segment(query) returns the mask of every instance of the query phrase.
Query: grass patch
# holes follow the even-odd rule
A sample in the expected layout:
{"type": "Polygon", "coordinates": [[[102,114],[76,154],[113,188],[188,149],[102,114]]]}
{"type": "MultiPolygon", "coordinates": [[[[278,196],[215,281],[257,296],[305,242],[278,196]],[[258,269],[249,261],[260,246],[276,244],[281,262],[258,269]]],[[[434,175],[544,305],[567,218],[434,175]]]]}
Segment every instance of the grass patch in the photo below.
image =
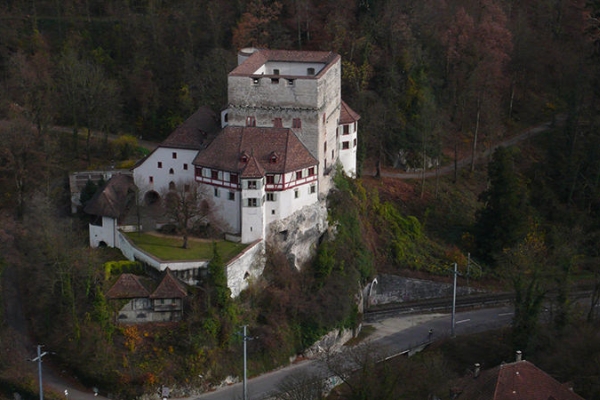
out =
{"type": "MultiPolygon", "coordinates": [[[[183,240],[181,237],[171,236],[158,236],[145,233],[133,233],[126,233],[127,237],[134,242],[136,246],[162,260],[208,260],[212,258],[213,254],[213,241],[205,240],[198,240],[191,237],[188,241],[188,249],[182,249],[183,240]]],[[[217,250],[225,263],[229,261],[247,247],[248,245],[221,240],[217,242],[217,250]]]]}

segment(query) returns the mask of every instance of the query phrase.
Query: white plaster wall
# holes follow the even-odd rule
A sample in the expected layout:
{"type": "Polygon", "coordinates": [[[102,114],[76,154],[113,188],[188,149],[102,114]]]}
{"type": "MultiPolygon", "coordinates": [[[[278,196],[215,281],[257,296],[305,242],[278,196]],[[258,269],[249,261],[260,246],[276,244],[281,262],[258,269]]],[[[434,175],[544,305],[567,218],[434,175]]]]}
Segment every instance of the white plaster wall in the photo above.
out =
{"type": "Polygon", "coordinates": [[[255,242],[247,247],[243,252],[229,262],[226,267],[228,287],[230,288],[232,297],[237,297],[243,290],[247,288],[250,282],[261,276],[264,269],[265,261],[265,250],[264,241],[260,240],[255,242]]]}
{"type": "Polygon", "coordinates": [[[194,166],[192,163],[198,152],[197,150],[182,149],[159,147],[145,159],[144,162],[133,170],[135,184],[139,189],[142,196],[148,191],[153,190],[162,195],[168,188],[170,182],[179,183],[194,180],[194,166]],[[158,168],[158,162],[162,162],[162,168],[158,168]],[[153,178],[153,183],[148,182],[151,175],[153,178]],[[171,167],[173,170],[174,174],[168,174],[171,167]],[[172,154],[177,153],[177,158],[173,159],[172,154]],[[187,164],[188,169],[184,171],[184,164],[187,164]]]}
{"type": "Polygon", "coordinates": [[[209,184],[200,184],[204,193],[208,195],[212,203],[212,205],[216,214],[211,214],[216,217],[218,223],[223,230],[223,231],[234,234],[239,234],[241,221],[240,211],[241,197],[241,192],[226,188],[208,185],[209,184]],[[229,193],[234,192],[235,200],[229,200],[229,193]],[[215,198],[214,189],[218,190],[219,196],[215,198]]]}
{"type": "Polygon", "coordinates": [[[89,232],[90,246],[94,248],[99,246],[100,242],[104,242],[109,247],[116,247],[115,243],[117,231],[117,222],[115,219],[108,217],[102,217],[102,226],[100,226],[89,224],[89,232]]]}
{"type": "Polygon", "coordinates": [[[305,62],[300,62],[268,61],[257,70],[254,74],[260,75],[258,74],[274,75],[274,70],[279,69],[279,75],[308,76],[308,68],[314,68],[314,75],[318,75],[320,72],[326,65],[325,63],[305,62]]]}

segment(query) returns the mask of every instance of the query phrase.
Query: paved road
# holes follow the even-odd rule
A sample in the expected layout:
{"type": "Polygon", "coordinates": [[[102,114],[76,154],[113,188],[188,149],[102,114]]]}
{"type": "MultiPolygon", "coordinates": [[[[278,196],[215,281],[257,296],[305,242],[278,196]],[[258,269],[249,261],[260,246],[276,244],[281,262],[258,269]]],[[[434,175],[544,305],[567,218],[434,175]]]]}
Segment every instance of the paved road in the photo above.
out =
{"type": "MultiPolygon", "coordinates": [[[[429,330],[433,329],[432,341],[451,335],[450,314],[429,314],[387,319],[376,323],[370,324],[376,328],[375,332],[369,339],[371,346],[384,356],[396,355],[427,343],[429,339],[429,330]]],[[[323,362],[318,360],[307,360],[248,380],[248,399],[253,400],[265,399],[277,391],[277,386],[288,377],[295,375],[322,376],[326,373],[323,362]]],[[[456,335],[486,331],[509,325],[512,319],[513,313],[512,307],[502,307],[500,308],[486,309],[457,313],[456,317],[455,330],[456,335]]],[[[237,383],[197,397],[191,397],[184,400],[224,400],[241,399],[243,390],[242,383],[237,383]]]]}

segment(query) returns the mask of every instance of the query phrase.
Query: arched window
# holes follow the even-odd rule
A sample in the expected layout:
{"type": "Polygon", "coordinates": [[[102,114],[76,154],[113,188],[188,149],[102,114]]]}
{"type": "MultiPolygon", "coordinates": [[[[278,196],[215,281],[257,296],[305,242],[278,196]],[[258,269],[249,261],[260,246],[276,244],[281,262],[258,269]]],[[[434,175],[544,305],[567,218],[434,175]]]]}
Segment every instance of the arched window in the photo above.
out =
{"type": "Polygon", "coordinates": [[[174,173],[174,172],[173,168],[170,168],[169,170],[169,174],[173,175],[174,173]]]}
{"type": "Polygon", "coordinates": [[[176,186],[174,182],[172,180],[169,184],[169,190],[176,190],[176,186]]]}

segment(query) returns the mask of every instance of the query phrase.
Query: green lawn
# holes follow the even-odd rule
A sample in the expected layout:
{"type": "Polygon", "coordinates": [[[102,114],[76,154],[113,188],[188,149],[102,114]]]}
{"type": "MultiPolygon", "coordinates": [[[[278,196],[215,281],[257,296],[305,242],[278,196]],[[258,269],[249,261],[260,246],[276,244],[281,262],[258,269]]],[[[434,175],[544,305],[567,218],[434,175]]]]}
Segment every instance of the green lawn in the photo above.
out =
{"type": "MultiPolygon", "coordinates": [[[[126,233],[127,237],[134,242],[136,246],[162,260],[208,260],[212,258],[213,254],[213,241],[198,241],[190,238],[188,241],[188,249],[182,249],[183,240],[182,237],[172,236],[167,237],[151,235],[144,233],[126,233]]],[[[221,240],[216,242],[218,251],[225,263],[234,257],[247,247],[248,245],[221,240]]]]}

